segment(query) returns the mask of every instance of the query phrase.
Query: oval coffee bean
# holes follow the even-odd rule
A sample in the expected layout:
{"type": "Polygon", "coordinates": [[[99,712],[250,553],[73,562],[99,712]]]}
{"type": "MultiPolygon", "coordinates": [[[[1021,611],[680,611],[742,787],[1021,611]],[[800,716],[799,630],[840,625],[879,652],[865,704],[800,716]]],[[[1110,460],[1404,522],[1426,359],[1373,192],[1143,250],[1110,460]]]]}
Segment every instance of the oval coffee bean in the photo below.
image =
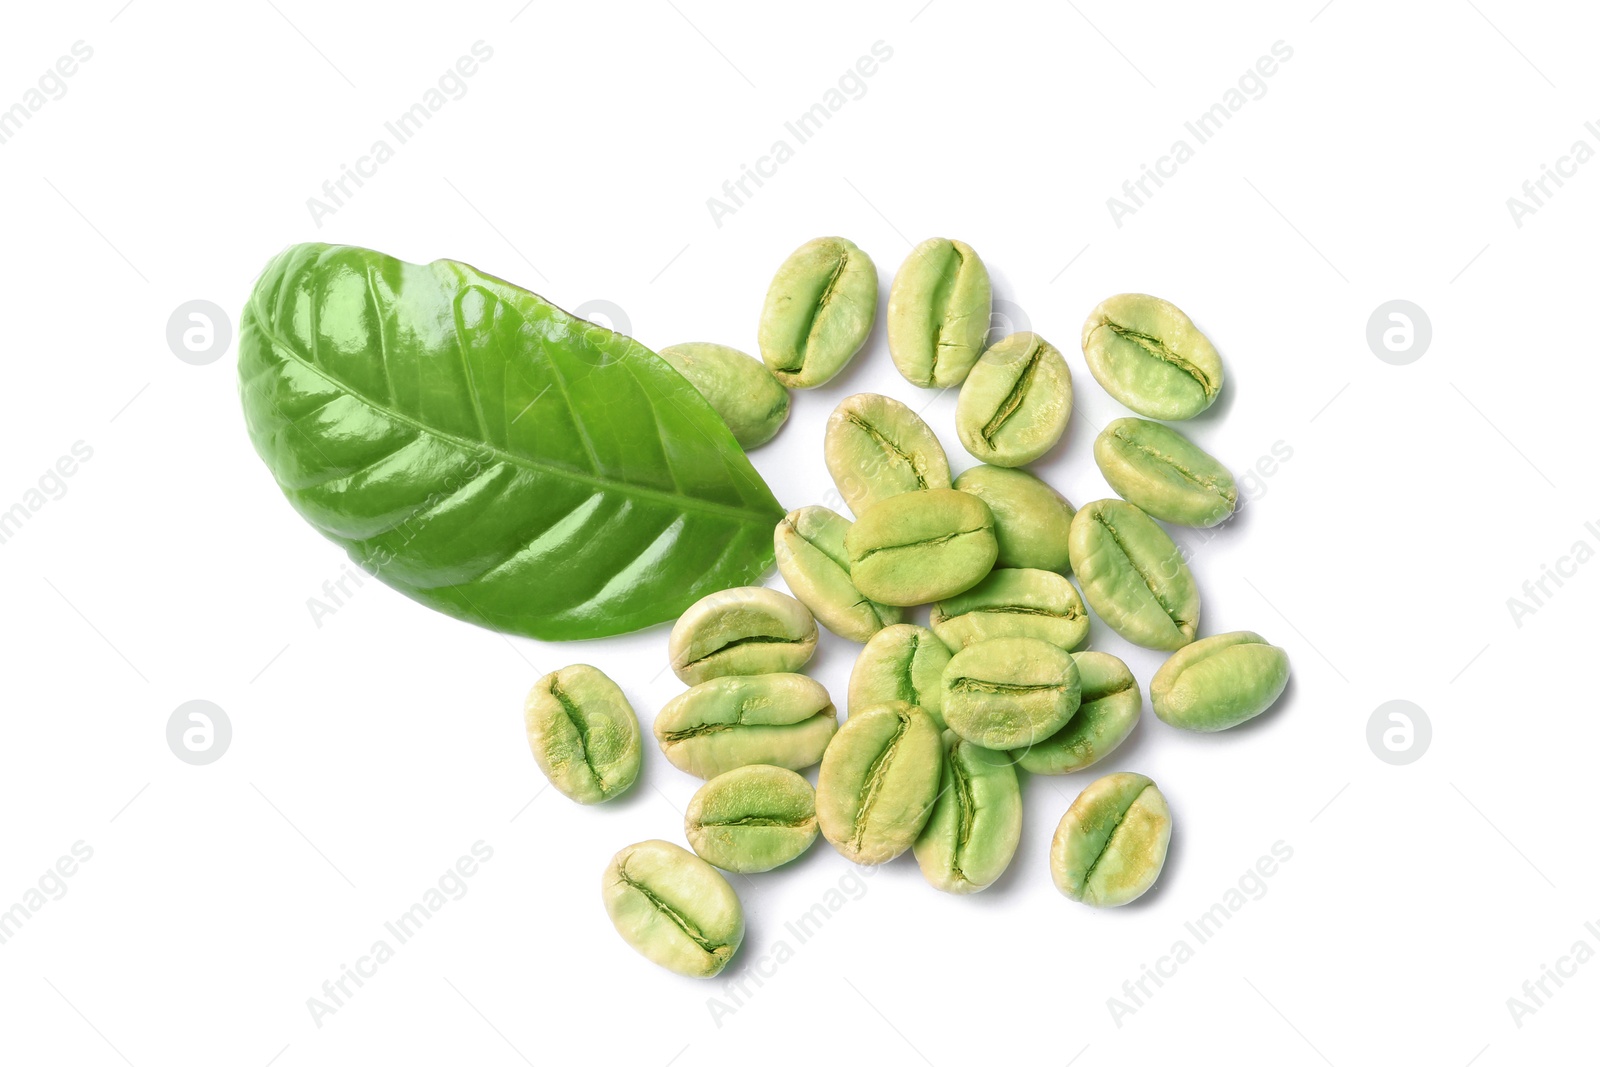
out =
{"type": "Polygon", "coordinates": [[[917,414],[898,400],[872,393],[859,393],[844,399],[829,417],[824,434],[824,458],[829,471],[845,502],[858,517],[871,505],[900,493],[933,488],[950,488],[951,480],[947,457],[935,434],[917,414]]]}
{"type": "Polygon", "coordinates": [[[1133,411],[1153,419],[1182,420],[1194,417],[1213,403],[1223,384],[1223,367],[1214,346],[1182,311],[1165,300],[1142,294],[1120,294],[1103,301],[1090,314],[1083,327],[1082,347],[1092,374],[1105,390],[1133,411]]]}
{"type": "Polygon", "coordinates": [[[864,642],[883,628],[901,621],[903,610],[879,604],[865,597],[852,583],[843,539],[851,524],[836,513],[822,506],[808,506],[791,512],[775,528],[775,552],[778,569],[793,593],[827,629],[850,640],[864,642]]]}
{"type": "Polygon", "coordinates": [[[651,961],[681,975],[698,978],[714,977],[727,965],[744,939],[743,909],[733,888],[713,866],[681,847],[661,840],[647,840],[618,851],[603,874],[602,891],[607,913],[623,940],[651,961]]]}
{"type": "Polygon", "coordinates": [[[1085,505],[1075,515],[1068,538],[1072,564],[1089,607],[1119,635],[1146,648],[1177,650],[1194,639],[1198,627],[1199,592],[1175,542],[1148,516],[1133,504],[1108,498],[1085,505]]]}
{"type": "Polygon", "coordinates": [[[1052,644],[1032,638],[1003,638],[976,643],[954,654],[943,675],[943,718],[950,729],[980,747],[1000,750],[1027,747],[1054,734],[1069,722],[1080,705],[1080,678],[1071,654],[1052,644]]]}
{"type": "Polygon", "coordinates": [[[793,771],[774,766],[754,765],[729,770],[705,783],[692,797],[685,816],[686,837],[697,855],[721,869],[741,873],[764,872],[794,860],[809,848],[818,834],[814,790],[808,781],[793,771]]]}
{"type": "Polygon", "coordinates": [[[790,402],[788,391],[775,378],[762,362],[734,348],[714,343],[690,342],[661,348],[657,353],[694,386],[726,424],[741,447],[751,449],[767,442],[776,434],[788,417],[790,402]]]}
{"type": "Polygon", "coordinates": [[[851,713],[873,705],[894,701],[903,701],[920,707],[934,719],[940,730],[944,729],[942,714],[942,672],[952,656],[950,650],[932,631],[914,624],[898,624],[881,630],[871,638],[856,659],[849,681],[848,704],[851,713]]]}
{"type": "Polygon", "coordinates": [[[947,731],[944,738],[944,755],[939,796],[926,825],[914,845],[914,854],[927,881],[941,891],[968,895],[988,887],[1004,873],[1015,853],[1022,827],[1022,801],[1018,778],[1007,754],[980,748],[947,731]]]}
{"type": "Polygon", "coordinates": [[[636,714],[617,684],[595,667],[580,664],[562,668],[537,680],[525,701],[525,728],[532,753],[543,772],[561,793],[580,803],[594,804],[624,793],[636,780],[642,761],[641,732],[636,714]]]}
{"type": "Polygon", "coordinates": [[[755,586],[733,588],[712,593],[690,606],[673,626],[669,639],[669,656],[673,671],[681,680],[692,685],[718,676],[796,671],[813,657],[817,640],[816,622],[808,609],[797,600],[773,589],[755,586]]]}
{"type": "Polygon", "coordinates": [[[940,600],[970,588],[992,569],[998,550],[992,515],[980,498],[951,489],[933,489],[896,495],[871,507],[853,524],[845,539],[853,582],[865,594],[880,603],[907,606],[940,600]]]}
{"type": "Polygon", "coordinates": [[[962,383],[982,352],[990,326],[992,292],[988,271],[974,250],[963,242],[931,237],[915,247],[896,273],[888,296],[887,333],[891,358],[902,375],[913,384],[925,387],[947,388],[962,383]]]}
{"type": "Polygon", "coordinates": [[[1136,900],[1153,885],[1164,866],[1171,834],[1171,815],[1164,797],[1151,780],[1143,775],[1125,772],[1108,775],[1090,784],[1069,807],[1055,832],[1049,857],[1054,883],[1069,898],[1094,906],[1113,907],[1136,900]]]}
{"type": "Polygon", "coordinates": [[[1083,769],[1101,760],[1125,740],[1136,725],[1143,702],[1137,680],[1121,659],[1103,652],[1086,651],[1073,654],[1080,678],[1080,707],[1068,724],[1055,734],[1029,747],[1012,753],[1018,765],[1029,772],[1039,774],[1064,774],[1083,769]]]}
{"type": "Polygon", "coordinates": [[[1026,470],[982,464],[962,472],[953,483],[954,488],[979,497],[990,507],[994,519],[998,550],[996,566],[1007,568],[1035,568],[1066,574],[1070,571],[1070,558],[1066,543],[1075,508],[1052,487],[1026,470]]]}
{"type": "Polygon", "coordinates": [[[772,674],[715,678],[699,684],[669,701],[656,716],[653,731],[663,752],[674,767],[707,780],[742,765],[763,764],[798,770],[817,764],[838,727],[837,712],[823,685],[801,674],[772,674]]]}
{"type": "Polygon", "coordinates": [[[1059,350],[1035,333],[1012,334],[985,351],[967,378],[958,398],[956,417],[957,432],[967,452],[987,463],[1008,467],[1020,466],[1046,454],[1059,440],[1070,418],[1073,396],[1070,371],[1059,350]]]}
{"type": "Polygon", "coordinates": [[[817,788],[817,814],[823,835],[842,854],[856,864],[871,865],[889,861],[909,849],[924,827],[937,796],[941,772],[940,735],[934,721],[924,710],[903,702],[889,702],[852,713],[828,747],[822,761],[817,788]]]}
{"type": "Polygon", "coordinates": [[[1187,730],[1209,732],[1227,729],[1256,717],[1273,705],[1287,686],[1291,667],[1286,652],[1253,632],[1241,631],[1211,636],[1191,643],[1173,654],[1154,675],[1151,685],[1152,708],[1161,721],[1187,730]]]}
{"type": "Polygon", "coordinates": [[[878,292],[877,268],[868,256],[851,242],[834,236],[811,240],[792,253],[779,268],[768,289],[759,324],[758,341],[763,361],[779,382],[793,389],[820,386],[838,374],[864,344],[875,318],[878,292]]]}
{"type": "Polygon", "coordinates": [[[1238,491],[1232,475],[1222,464],[1177,432],[1157,422],[1128,417],[1111,421],[1093,443],[1095,460],[1106,480],[1119,495],[1159,520],[1199,527],[1211,527],[1230,517],[1238,505],[1238,491]]]}
{"type": "Polygon", "coordinates": [[[1067,578],[1052,571],[1031,569],[996,569],[971,589],[932,606],[930,626],[947,647],[958,650],[978,642],[1005,637],[1034,637],[1070,652],[1087,638],[1089,626],[1088,614],[1076,589],[1067,578]]]}

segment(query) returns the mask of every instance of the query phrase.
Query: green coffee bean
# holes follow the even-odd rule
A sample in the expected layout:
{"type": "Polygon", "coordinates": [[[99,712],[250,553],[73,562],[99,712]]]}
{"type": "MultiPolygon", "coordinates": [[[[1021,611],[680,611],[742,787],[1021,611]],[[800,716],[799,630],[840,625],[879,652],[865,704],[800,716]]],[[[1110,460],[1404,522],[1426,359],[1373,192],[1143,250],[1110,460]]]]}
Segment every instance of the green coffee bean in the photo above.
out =
{"type": "Polygon", "coordinates": [[[980,498],[951,489],[933,489],[899,494],[870,507],[851,528],[845,538],[852,580],[863,593],[880,603],[903,606],[926,603],[952,596],[976,584],[992,567],[998,551],[992,515],[980,498]]]}
{"type": "Polygon", "coordinates": [[[1114,420],[1098,435],[1094,444],[1094,458],[1106,480],[1117,493],[1155,518],[1196,527],[1212,527],[1232,515],[1238,503],[1237,487],[1231,474],[1223,465],[1179,433],[1159,423],[1131,417],[1114,420]]]}
{"type": "Polygon", "coordinates": [[[733,888],[714,867],[681,847],[662,840],[647,840],[620,850],[606,868],[602,882],[603,899],[610,919],[625,942],[650,961],[681,975],[698,978],[714,977],[728,964],[742,942],[745,930],[742,906],[733,888]]]}
{"type": "Polygon", "coordinates": [[[1166,858],[1171,832],[1171,815],[1165,799],[1153,782],[1143,775],[1123,772],[1105,776],[1090,784],[1069,807],[1055,832],[1049,860],[1056,888],[1071,899],[1094,906],[1111,907],[1129,903],[1147,891],[1158,878],[1166,858]]]}
{"type": "Polygon", "coordinates": [[[930,626],[949,648],[959,650],[978,642],[1004,637],[1035,637],[1071,652],[1087,638],[1089,626],[1088,614],[1079,595],[1068,579],[1052,571],[1029,569],[996,569],[971,589],[932,606],[930,626]]]}
{"type": "Polygon", "coordinates": [[[902,375],[913,384],[925,387],[947,388],[961,383],[981,354],[990,325],[992,287],[987,269],[972,248],[964,243],[943,238],[931,238],[916,246],[897,271],[888,297],[887,330],[891,358],[902,375]]]}
{"type": "Polygon", "coordinates": [[[999,878],[1010,864],[1019,840],[1022,823],[1022,799],[1017,776],[1008,754],[978,747],[948,731],[944,734],[944,751],[939,795],[926,825],[914,844],[914,854],[925,877],[937,890],[965,895],[983,890],[999,878]]]}
{"type": "Polygon", "coordinates": [[[1167,723],[1191,731],[1212,732],[1227,729],[1258,716],[1274,704],[1289,683],[1290,665],[1286,652],[1253,632],[1240,631],[1211,636],[1194,642],[1175,652],[1154,675],[1151,685],[1152,706],[1158,718],[1167,723]]]}
{"type": "Polygon", "coordinates": [[[723,420],[743,448],[751,449],[767,442],[776,434],[788,417],[790,402],[788,392],[762,362],[734,348],[714,343],[690,342],[661,348],[657,353],[694,386],[723,420]]]}
{"type": "Polygon", "coordinates": [[[875,317],[878,292],[877,268],[868,256],[848,240],[836,237],[817,238],[801,246],[780,266],[768,290],[759,325],[758,341],[763,361],[779,382],[791,388],[810,388],[824,384],[841,371],[867,340],[875,317]]]}
{"type": "Polygon", "coordinates": [[[870,506],[899,493],[935,488],[949,488],[951,483],[947,457],[932,430],[917,414],[898,400],[872,393],[859,393],[844,399],[829,417],[824,436],[824,455],[827,468],[846,503],[858,517],[870,506]]]}
{"type": "Polygon", "coordinates": [[[669,656],[673,672],[688,685],[725,675],[788,672],[797,670],[812,658],[817,640],[816,622],[808,609],[794,598],[766,587],[737,587],[710,594],[694,604],[674,624],[669,639],[669,656]]]}
{"type": "Polygon", "coordinates": [[[798,770],[817,764],[838,726],[836,710],[824,687],[813,679],[799,674],[773,674],[719,677],[702,682],[669,701],[656,716],[653,732],[669,762],[684,771],[707,780],[742,765],[763,764],[798,770]]]}
{"type": "Polygon", "coordinates": [[[817,784],[817,815],[823,836],[851,861],[864,865],[884,863],[911,847],[927,821],[938,792],[940,773],[940,733],[930,715],[913,705],[897,701],[853,711],[824,754],[817,784]]]}
{"type": "Polygon", "coordinates": [[[1182,420],[1194,417],[1213,403],[1223,384],[1223,366],[1214,346],[1182,311],[1165,300],[1142,294],[1120,294],[1103,301],[1090,314],[1083,327],[1082,346],[1091,372],[1105,390],[1133,411],[1153,419],[1182,420]]]}
{"type": "Polygon", "coordinates": [[[1199,592],[1180,552],[1170,537],[1138,507],[1120,500],[1106,499],[1087,504],[1075,514],[1068,538],[1072,564],[1089,607],[1119,635],[1143,647],[1174,650],[1195,639],[1199,615],[1199,592]]]}
{"type": "Polygon", "coordinates": [[[989,506],[993,515],[998,546],[997,567],[1043,569],[1065,574],[1071,570],[1066,538],[1074,512],[1073,505],[1047,484],[1026,470],[988,465],[967,469],[954,480],[954,488],[979,497],[989,506]]]}
{"type": "Polygon", "coordinates": [[[864,596],[851,581],[844,540],[851,523],[836,513],[822,506],[810,506],[792,511],[775,528],[776,565],[793,593],[827,629],[850,640],[864,642],[884,627],[901,621],[903,609],[878,604],[864,596]]]}
{"type": "Polygon", "coordinates": [[[579,803],[590,804],[606,801],[626,791],[636,780],[642,761],[641,734],[637,716],[619,687],[609,677],[590,665],[568,666],[539,678],[525,701],[525,728],[532,753],[541,769],[560,792],[579,803]]]}
{"type": "Polygon", "coordinates": [[[808,781],[793,771],[775,766],[753,765],[732,769],[706,782],[692,797],[685,816],[685,835],[698,856],[725,870],[742,873],[764,872],[794,860],[808,849],[818,834],[814,790],[808,781]]]}
{"type": "Polygon", "coordinates": [[[1086,651],[1073,654],[1080,678],[1080,706],[1068,724],[1055,734],[1026,748],[1012,752],[1018,765],[1029,772],[1039,774],[1064,774],[1083,769],[1105,757],[1125,740],[1136,725],[1143,701],[1137,681],[1124,662],[1104,652],[1086,651]]]}
{"type": "Polygon", "coordinates": [[[956,418],[957,433],[968,452],[986,463],[1008,467],[1020,466],[1046,454],[1059,440],[1070,418],[1073,397],[1070,371],[1060,352],[1036,333],[1011,334],[985,351],[963,384],[957,403],[956,418]]]}
{"type": "Polygon", "coordinates": [[[871,638],[856,659],[849,681],[848,706],[851,714],[862,708],[892,701],[903,701],[920,707],[932,717],[940,730],[944,729],[942,714],[942,674],[951,657],[950,650],[932,631],[914,624],[898,624],[881,630],[871,638]]]}
{"type": "Polygon", "coordinates": [[[950,729],[980,747],[1003,750],[1029,746],[1058,732],[1074,715],[1080,704],[1080,678],[1072,655],[1056,646],[1033,638],[999,638],[974,644],[955,653],[943,674],[943,718],[950,729]]]}

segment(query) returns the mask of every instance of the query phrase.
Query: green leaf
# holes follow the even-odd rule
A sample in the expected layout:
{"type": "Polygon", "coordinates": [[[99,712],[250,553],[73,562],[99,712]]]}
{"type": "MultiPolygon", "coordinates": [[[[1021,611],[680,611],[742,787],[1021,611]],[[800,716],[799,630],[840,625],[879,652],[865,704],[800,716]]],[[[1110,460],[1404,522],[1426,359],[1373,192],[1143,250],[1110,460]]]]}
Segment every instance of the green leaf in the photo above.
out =
{"type": "Polygon", "coordinates": [[[673,618],[707,592],[757,582],[773,560],[773,528],[784,512],[715,412],[668,364],[636,341],[568,314],[538,296],[449,259],[420,267],[360,248],[310,244],[290,247],[266,267],[241,317],[239,355],[242,402],[251,439],[289,500],[310,523],[388,585],[433,608],[502,631],[547,639],[591,638],[629,631],[673,618]]]}

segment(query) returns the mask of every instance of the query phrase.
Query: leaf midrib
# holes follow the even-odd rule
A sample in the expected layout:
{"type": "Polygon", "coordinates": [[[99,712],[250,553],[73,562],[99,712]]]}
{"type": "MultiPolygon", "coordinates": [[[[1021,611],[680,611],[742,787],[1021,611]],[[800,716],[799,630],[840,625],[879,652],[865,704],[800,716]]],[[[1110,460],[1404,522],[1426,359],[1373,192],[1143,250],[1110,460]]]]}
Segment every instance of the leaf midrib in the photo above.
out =
{"type": "Polygon", "coordinates": [[[302,358],[277,330],[266,326],[270,321],[255,307],[255,316],[276,350],[282,351],[298,365],[322,378],[340,391],[372,409],[430,436],[456,445],[468,451],[481,450],[496,456],[502,463],[627,496],[659,501],[679,509],[732,517],[741,522],[765,523],[770,515],[753,509],[722,504],[632,484],[534,461],[506,450],[488,441],[477,442],[431,426],[412,416],[379,403],[319,366],[302,358]]]}

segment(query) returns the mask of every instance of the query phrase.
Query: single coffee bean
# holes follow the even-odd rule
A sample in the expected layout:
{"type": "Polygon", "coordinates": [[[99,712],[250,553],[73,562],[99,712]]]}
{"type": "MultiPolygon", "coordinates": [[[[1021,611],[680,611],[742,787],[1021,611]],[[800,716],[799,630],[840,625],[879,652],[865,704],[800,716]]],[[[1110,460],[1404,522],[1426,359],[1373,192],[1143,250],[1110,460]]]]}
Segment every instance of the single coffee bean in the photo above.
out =
{"type": "Polygon", "coordinates": [[[981,354],[990,325],[992,292],[988,271],[974,250],[963,242],[931,237],[915,247],[896,273],[888,296],[887,331],[891,358],[902,375],[913,384],[925,387],[947,388],[961,383],[981,354]]]}
{"type": "Polygon", "coordinates": [[[825,463],[847,505],[859,517],[869,506],[900,493],[933,488],[950,488],[951,480],[946,454],[932,430],[917,414],[898,400],[872,393],[859,393],[842,400],[827,421],[824,438],[825,463]]]}
{"type": "Polygon", "coordinates": [[[1011,334],[985,351],[963,384],[957,403],[956,426],[963,445],[974,457],[993,465],[1016,467],[1043,456],[1060,438],[1071,415],[1073,395],[1070,372],[1061,352],[1037,334],[1027,332],[1011,334]]]}
{"type": "Polygon", "coordinates": [[[1274,704],[1289,683],[1290,665],[1286,652],[1253,632],[1240,631],[1215,635],[1194,642],[1175,652],[1154,675],[1151,684],[1152,707],[1159,719],[1168,724],[1192,731],[1211,732],[1227,729],[1258,716],[1274,704]]]}
{"type": "Polygon", "coordinates": [[[1027,747],[1052,735],[1068,723],[1080,704],[1080,678],[1072,655],[1057,646],[1033,638],[1019,637],[984,641],[955,652],[943,675],[943,716],[948,727],[967,740],[983,748],[1003,750],[1027,747]]]}
{"type": "Polygon", "coordinates": [[[525,701],[525,728],[532,753],[542,771],[561,793],[580,803],[591,804],[607,800],[626,791],[637,780],[642,758],[641,730],[634,710],[616,683],[596,668],[582,664],[565,667],[539,678],[525,701]]]}
{"type": "Polygon", "coordinates": [[[851,714],[823,755],[817,786],[817,812],[822,834],[844,856],[857,864],[872,865],[889,861],[911,847],[927,821],[938,792],[940,776],[940,733],[931,716],[916,706],[898,701],[868,707],[851,714]]]}
{"type": "Polygon", "coordinates": [[[1199,527],[1212,527],[1232,515],[1238,503],[1237,487],[1231,474],[1222,464],[1173,429],[1159,423],[1131,417],[1114,420],[1097,436],[1094,445],[1095,460],[1106,480],[1119,495],[1159,520],[1199,527]]]}
{"type": "Polygon", "coordinates": [[[669,639],[669,656],[673,672],[690,685],[724,675],[794,672],[811,659],[818,639],[815,619],[803,604],[781,592],[763,587],[737,587],[712,593],[690,606],[673,626],[669,639]]]}
{"type": "Polygon", "coordinates": [[[1067,578],[1052,571],[1032,569],[996,569],[971,589],[933,605],[930,626],[946,645],[955,651],[982,641],[1005,637],[1034,637],[1070,652],[1087,638],[1089,627],[1088,613],[1076,589],[1067,578]]]}
{"type": "Polygon", "coordinates": [[[951,489],[933,489],[899,494],[870,507],[853,525],[845,537],[852,580],[863,593],[879,603],[904,606],[926,603],[952,596],[976,584],[992,568],[998,551],[991,512],[979,498],[951,489]]]}
{"type": "Polygon", "coordinates": [[[791,388],[809,388],[822,385],[838,374],[866,342],[876,314],[878,290],[877,268],[868,256],[850,241],[836,237],[815,238],[800,247],[780,266],[767,292],[758,330],[758,342],[763,360],[778,381],[791,388]]]}
{"type": "Polygon", "coordinates": [[[1194,417],[1213,403],[1223,384],[1223,366],[1216,350],[1184,312],[1165,300],[1142,294],[1119,294],[1104,301],[1092,310],[1083,327],[1082,347],[1091,372],[1105,390],[1133,411],[1153,419],[1182,420],[1194,417]]]}
{"type": "Polygon", "coordinates": [[[607,866],[602,881],[603,898],[608,915],[625,942],[649,960],[678,974],[698,978],[711,978],[723,970],[740,946],[745,930],[742,906],[730,883],[711,865],[680,846],[662,840],[647,840],[620,850],[607,866]]]}
{"type": "Polygon", "coordinates": [[[799,674],[773,674],[719,677],[703,682],[672,699],[657,714],[653,729],[661,749],[672,765],[706,780],[740,766],[763,764],[798,770],[817,764],[838,726],[836,710],[824,687],[813,679],[799,674]]]}
{"type": "Polygon", "coordinates": [[[1171,815],[1164,796],[1149,778],[1139,774],[1123,772],[1102,777],[1085,788],[1065,813],[1053,837],[1050,860],[1053,879],[1059,891],[1074,900],[1100,907],[1120,906],[1138,898],[1153,885],[1164,866],[1171,834],[1171,815]]]}
{"type": "Polygon", "coordinates": [[[954,488],[979,497],[989,506],[993,515],[998,546],[997,567],[1043,569],[1065,574],[1070,571],[1070,558],[1067,546],[1068,533],[1075,510],[1072,504],[1046,483],[1026,470],[981,464],[965,471],[954,480],[954,488]]]}
{"type": "Polygon", "coordinates": [[[775,766],[751,765],[728,771],[708,781],[692,797],[685,816],[686,837],[697,855],[722,869],[740,873],[764,872],[794,860],[809,848],[818,834],[814,790],[808,781],[793,771],[775,766]]]}
{"type": "Polygon", "coordinates": [[[776,565],[793,593],[827,629],[852,641],[864,642],[886,626],[898,623],[904,614],[901,608],[881,605],[865,597],[850,580],[849,561],[844,542],[850,523],[836,513],[822,506],[809,506],[790,512],[775,528],[776,565]]]}
{"type": "Polygon", "coordinates": [[[1089,607],[1118,634],[1142,647],[1175,650],[1195,639],[1199,615],[1199,592],[1177,546],[1159,525],[1136,506],[1120,500],[1106,499],[1087,504],[1076,513],[1068,536],[1072,565],[1089,607]]]}
{"type": "Polygon", "coordinates": [[[926,880],[940,891],[962,894],[975,893],[989,886],[1003,874],[1013,857],[1020,837],[1022,822],[1022,800],[1018,779],[1008,754],[978,747],[949,731],[945,733],[940,793],[926,825],[914,845],[914,853],[926,880]]]}
{"type": "Polygon", "coordinates": [[[790,401],[788,392],[762,362],[734,348],[714,343],[690,342],[661,348],[657,353],[694,386],[723,420],[743,448],[751,449],[767,442],[776,434],[788,417],[790,401]]]}
{"type": "Polygon", "coordinates": [[[857,658],[849,680],[848,705],[851,714],[866,707],[892,701],[903,701],[920,707],[932,717],[941,731],[945,728],[942,716],[942,672],[952,656],[950,650],[932,631],[917,625],[901,623],[881,630],[870,639],[857,658]]]}
{"type": "Polygon", "coordinates": [[[1080,706],[1068,724],[1055,734],[1026,748],[1011,753],[1018,765],[1029,772],[1039,774],[1064,774],[1083,769],[1101,760],[1125,740],[1136,725],[1143,702],[1137,680],[1121,659],[1103,652],[1086,651],[1073,654],[1080,678],[1080,706]]]}

